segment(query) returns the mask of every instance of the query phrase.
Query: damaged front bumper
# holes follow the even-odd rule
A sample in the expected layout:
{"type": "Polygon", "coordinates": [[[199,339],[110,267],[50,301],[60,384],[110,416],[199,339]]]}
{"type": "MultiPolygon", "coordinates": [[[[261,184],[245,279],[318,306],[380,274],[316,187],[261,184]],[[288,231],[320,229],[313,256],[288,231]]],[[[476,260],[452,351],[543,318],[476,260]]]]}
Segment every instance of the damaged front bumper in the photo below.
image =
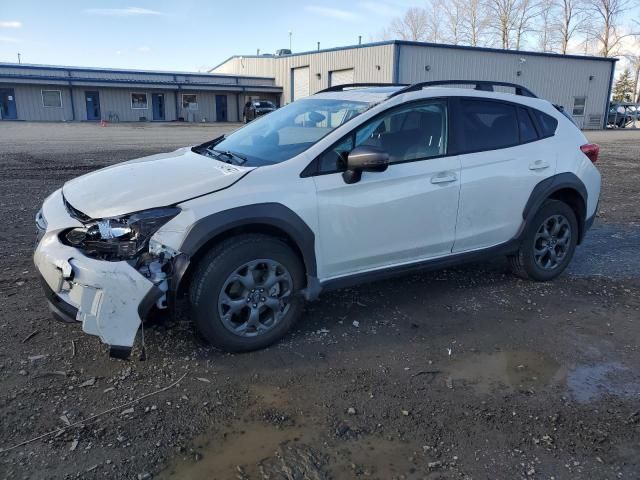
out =
{"type": "Polygon", "coordinates": [[[134,343],[138,328],[152,306],[164,297],[166,288],[155,284],[127,261],[108,261],[86,257],[80,249],[63,244],[59,238],[60,232],[66,229],[77,227],[79,222],[67,214],[62,195],[58,190],[44,202],[42,217],[46,219],[46,230],[39,232],[39,239],[34,255],[34,262],[42,280],[52,313],[61,320],[82,322],[82,328],[85,333],[98,336],[103,342],[109,345],[113,356],[127,357],[134,343]]]}

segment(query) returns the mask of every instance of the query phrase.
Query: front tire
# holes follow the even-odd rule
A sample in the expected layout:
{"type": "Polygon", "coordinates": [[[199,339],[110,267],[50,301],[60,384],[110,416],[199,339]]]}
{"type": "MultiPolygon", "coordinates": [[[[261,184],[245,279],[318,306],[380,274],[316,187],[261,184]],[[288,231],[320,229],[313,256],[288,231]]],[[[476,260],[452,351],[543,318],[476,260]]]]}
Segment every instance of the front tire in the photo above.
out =
{"type": "Polygon", "coordinates": [[[516,275],[537,281],[549,281],[559,276],[566,268],[570,262],[575,252],[579,232],[577,219],[573,210],[566,203],[556,200],[547,200],[541,207],[528,226],[518,253],[509,257],[511,268],[516,275]]]}
{"type": "Polygon", "coordinates": [[[291,328],[302,312],[303,302],[298,293],[303,286],[304,272],[299,258],[286,243],[276,238],[264,235],[250,234],[231,238],[214,247],[202,260],[194,274],[190,288],[190,298],[195,325],[208,342],[226,351],[245,352],[263,348],[277,341],[291,328]]]}

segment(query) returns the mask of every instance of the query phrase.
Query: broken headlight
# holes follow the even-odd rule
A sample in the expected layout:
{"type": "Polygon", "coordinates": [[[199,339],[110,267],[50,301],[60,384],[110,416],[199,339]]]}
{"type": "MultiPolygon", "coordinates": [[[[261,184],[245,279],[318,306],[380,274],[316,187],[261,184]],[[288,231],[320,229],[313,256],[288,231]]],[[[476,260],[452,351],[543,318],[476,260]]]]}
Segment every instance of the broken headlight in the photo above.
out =
{"type": "Polygon", "coordinates": [[[72,229],[62,233],[64,243],[80,249],[89,256],[93,256],[109,260],[125,260],[135,258],[146,246],[150,238],[165,224],[180,213],[180,209],[176,207],[165,207],[142,211],[127,215],[116,217],[93,220],[85,223],[84,227],[72,229]]]}

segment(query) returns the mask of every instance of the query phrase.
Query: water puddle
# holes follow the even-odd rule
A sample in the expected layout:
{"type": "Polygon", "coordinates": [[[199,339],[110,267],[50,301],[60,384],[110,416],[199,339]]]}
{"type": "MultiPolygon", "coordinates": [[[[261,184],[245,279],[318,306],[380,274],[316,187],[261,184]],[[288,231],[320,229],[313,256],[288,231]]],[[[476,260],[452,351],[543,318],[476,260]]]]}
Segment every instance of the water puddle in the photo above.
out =
{"type": "Polygon", "coordinates": [[[488,394],[497,389],[504,388],[524,392],[531,392],[552,387],[559,387],[572,398],[581,403],[595,402],[606,395],[611,395],[630,398],[635,397],[640,399],[640,382],[632,370],[617,362],[607,362],[590,365],[566,366],[539,353],[523,351],[507,351],[488,354],[476,354],[454,362],[448,370],[452,387],[459,382],[472,387],[479,393],[488,394]]]}
{"type": "Polygon", "coordinates": [[[278,428],[272,425],[256,423],[240,424],[231,431],[225,433],[222,443],[213,443],[208,435],[203,435],[195,439],[192,448],[198,452],[197,460],[193,454],[187,457],[182,456],[174,460],[170,466],[160,474],[158,478],[166,480],[174,479],[187,480],[225,480],[239,478],[263,478],[258,476],[261,470],[261,464],[276,455],[281,445],[290,442],[298,442],[304,439],[304,430],[299,427],[278,428]]]}
{"type": "Polygon", "coordinates": [[[613,395],[622,397],[635,398],[640,399],[640,383],[633,376],[633,372],[628,368],[618,362],[608,362],[589,366],[579,366],[571,370],[567,378],[567,387],[572,397],[579,402],[584,403],[595,401],[605,395],[613,395]]]}
{"type": "Polygon", "coordinates": [[[470,385],[480,393],[489,393],[497,388],[505,387],[520,391],[532,391],[539,387],[562,384],[567,374],[567,369],[554,360],[537,353],[522,351],[506,351],[489,354],[479,354],[464,358],[454,363],[450,369],[450,376],[454,384],[461,381],[465,384],[470,385]]]}

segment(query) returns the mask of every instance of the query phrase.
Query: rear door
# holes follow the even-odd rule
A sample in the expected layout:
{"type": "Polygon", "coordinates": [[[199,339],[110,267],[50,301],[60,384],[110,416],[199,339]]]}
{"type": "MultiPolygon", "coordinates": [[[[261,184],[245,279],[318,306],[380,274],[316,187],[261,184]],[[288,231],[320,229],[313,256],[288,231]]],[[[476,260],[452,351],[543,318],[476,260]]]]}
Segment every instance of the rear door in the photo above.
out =
{"type": "Polygon", "coordinates": [[[85,91],[85,99],[87,116],[87,120],[94,121],[101,120],[101,115],[99,93],[98,91],[85,91]]]}
{"type": "Polygon", "coordinates": [[[317,192],[319,225],[320,275],[323,280],[396,265],[411,263],[450,254],[454,239],[459,190],[459,158],[448,154],[448,110],[446,101],[431,100],[395,108],[376,116],[337,143],[317,159],[319,171],[314,178],[317,192]],[[342,175],[344,160],[349,151],[362,144],[383,148],[390,156],[390,165],[385,172],[363,172],[360,182],[346,184],[342,175]]]}
{"type": "MultiPolygon", "coordinates": [[[[461,189],[454,252],[462,252],[489,247],[506,242],[516,235],[522,224],[524,207],[535,185],[555,173],[557,157],[552,136],[545,136],[536,120],[535,110],[524,107],[514,103],[470,97],[461,97],[455,102],[456,118],[455,134],[459,148],[461,167],[461,189]]],[[[552,117],[540,112],[553,121],[552,117]]]]}

